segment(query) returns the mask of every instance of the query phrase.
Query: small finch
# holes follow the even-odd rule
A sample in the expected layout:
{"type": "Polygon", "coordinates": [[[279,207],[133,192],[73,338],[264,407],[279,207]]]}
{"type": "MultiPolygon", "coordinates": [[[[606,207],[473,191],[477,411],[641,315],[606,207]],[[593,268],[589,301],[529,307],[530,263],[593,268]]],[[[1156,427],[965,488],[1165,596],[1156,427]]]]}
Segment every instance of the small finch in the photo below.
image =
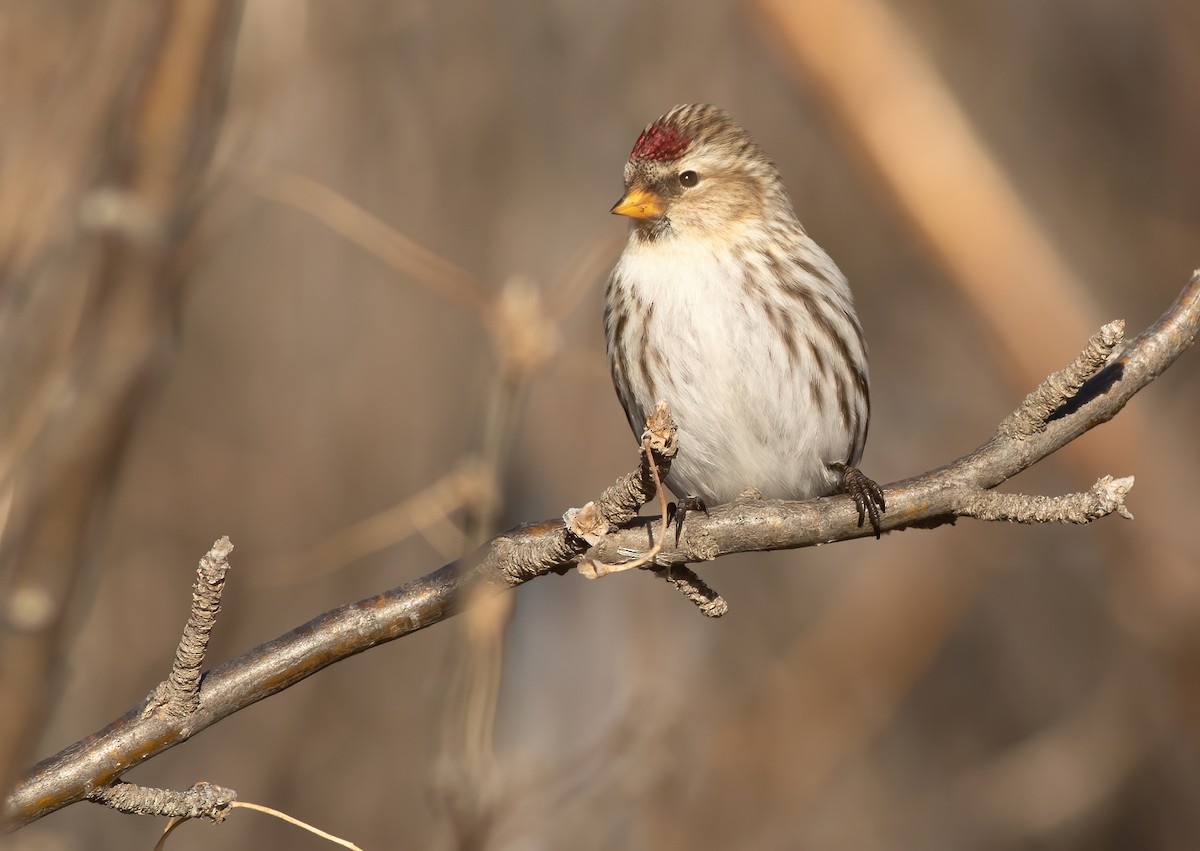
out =
{"type": "Polygon", "coordinates": [[[806,233],[797,218],[779,172],[747,132],[719,108],[709,105],[679,105],[649,125],[639,136],[624,169],[625,194],[610,211],[633,220],[629,240],[608,282],[604,317],[608,357],[616,390],[635,435],[643,434],[646,416],[660,399],[668,402],[681,446],[666,480],[685,508],[726,503],[753,488],[769,499],[802,499],[839,492],[850,493],[858,507],[860,527],[868,516],[877,535],[885,502],[879,487],[856,468],[863,451],[870,413],[866,348],[847,282],[833,261],[806,233]]]}

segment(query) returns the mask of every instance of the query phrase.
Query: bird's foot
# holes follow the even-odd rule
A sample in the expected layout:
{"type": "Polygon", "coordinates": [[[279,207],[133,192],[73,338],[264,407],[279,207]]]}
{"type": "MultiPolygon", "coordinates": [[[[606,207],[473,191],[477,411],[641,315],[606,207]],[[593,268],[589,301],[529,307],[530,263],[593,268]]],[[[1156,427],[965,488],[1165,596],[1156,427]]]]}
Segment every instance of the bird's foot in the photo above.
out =
{"type": "Polygon", "coordinates": [[[877,483],[861,472],[858,468],[845,464],[833,464],[833,468],[841,473],[841,490],[852,497],[858,510],[858,526],[862,527],[868,516],[877,540],[881,537],[880,515],[886,512],[886,503],[884,495],[877,483]]]}
{"type": "Polygon", "coordinates": [[[683,523],[687,512],[699,510],[708,516],[708,509],[702,498],[694,496],[680,498],[678,503],[672,502],[667,505],[666,525],[670,525],[673,521],[675,525],[675,542],[678,546],[683,523]]]}

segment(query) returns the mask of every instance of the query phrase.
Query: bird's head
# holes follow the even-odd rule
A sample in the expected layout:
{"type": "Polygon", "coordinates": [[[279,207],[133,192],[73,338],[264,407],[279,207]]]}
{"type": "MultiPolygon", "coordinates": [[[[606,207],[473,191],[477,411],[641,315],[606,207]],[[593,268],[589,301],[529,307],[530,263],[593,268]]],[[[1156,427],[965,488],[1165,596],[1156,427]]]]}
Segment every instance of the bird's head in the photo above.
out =
{"type": "Polygon", "coordinates": [[[783,217],[794,222],[794,214],[777,169],[742,127],[716,106],[697,104],[679,105],[646,127],[637,140],[624,169],[625,193],[610,212],[629,217],[635,222],[635,232],[644,237],[657,238],[667,235],[698,237],[718,241],[736,239],[744,228],[783,217]]]}

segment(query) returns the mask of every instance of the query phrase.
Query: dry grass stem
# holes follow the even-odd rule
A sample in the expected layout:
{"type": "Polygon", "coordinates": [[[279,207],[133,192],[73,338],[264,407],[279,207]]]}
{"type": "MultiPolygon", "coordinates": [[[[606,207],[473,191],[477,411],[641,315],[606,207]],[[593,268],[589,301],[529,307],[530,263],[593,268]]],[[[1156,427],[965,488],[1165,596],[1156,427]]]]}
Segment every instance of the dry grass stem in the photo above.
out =
{"type": "Polygon", "coordinates": [[[472,464],[464,464],[461,468],[441,478],[423,490],[387,509],[341,530],[303,551],[271,559],[251,580],[257,585],[283,585],[313,580],[327,576],[358,560],[396,545],[414,534],[423,534],[440,552],[453,545],[455,551],[445,556],[451,558],[461,554],[465,534],[450,518],[453,513],[478,502],[484,490],[492,486],[472,464]],[[440,527],[445,533],[434,534],[440,527]]]}
{"type": "Polygon", "coordinates": [[[276,171],[244,175],[247,184],[261,196],[306,212],[334,231],[358,245],[397,271],[409,277],[429,290],[486,318],[491,302],[485,285],[465,270],[423,247],[332,189],[311,178],[290,172],[276,171]]]}

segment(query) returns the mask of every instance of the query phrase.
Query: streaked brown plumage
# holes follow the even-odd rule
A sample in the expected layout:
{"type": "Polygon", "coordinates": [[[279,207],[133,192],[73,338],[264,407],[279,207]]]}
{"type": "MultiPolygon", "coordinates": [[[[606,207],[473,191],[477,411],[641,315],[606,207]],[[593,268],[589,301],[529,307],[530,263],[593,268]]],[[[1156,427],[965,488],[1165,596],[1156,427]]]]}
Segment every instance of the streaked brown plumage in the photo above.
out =
{"type": "Polygon", "coordinates": [[[753,488],[767,498],[802,499],[847,489],[875,527],[884,502],[877,486],[855,469],[864,448],[870,412],[866,348],[845,278],[827,254],[808,236],[798,221],[778,170],[741,126],[716,106],[683,104],[651,123],[637,140],[625,168],[625,194],[612,211],[632,218],[631,236],[606,288],[605,326],[608,354],[617,392],[635,434],[641,435],[647,414],[659,399],[670,405],[682,447],[667,480],[677,494],[720,505],[753,488]]]}

